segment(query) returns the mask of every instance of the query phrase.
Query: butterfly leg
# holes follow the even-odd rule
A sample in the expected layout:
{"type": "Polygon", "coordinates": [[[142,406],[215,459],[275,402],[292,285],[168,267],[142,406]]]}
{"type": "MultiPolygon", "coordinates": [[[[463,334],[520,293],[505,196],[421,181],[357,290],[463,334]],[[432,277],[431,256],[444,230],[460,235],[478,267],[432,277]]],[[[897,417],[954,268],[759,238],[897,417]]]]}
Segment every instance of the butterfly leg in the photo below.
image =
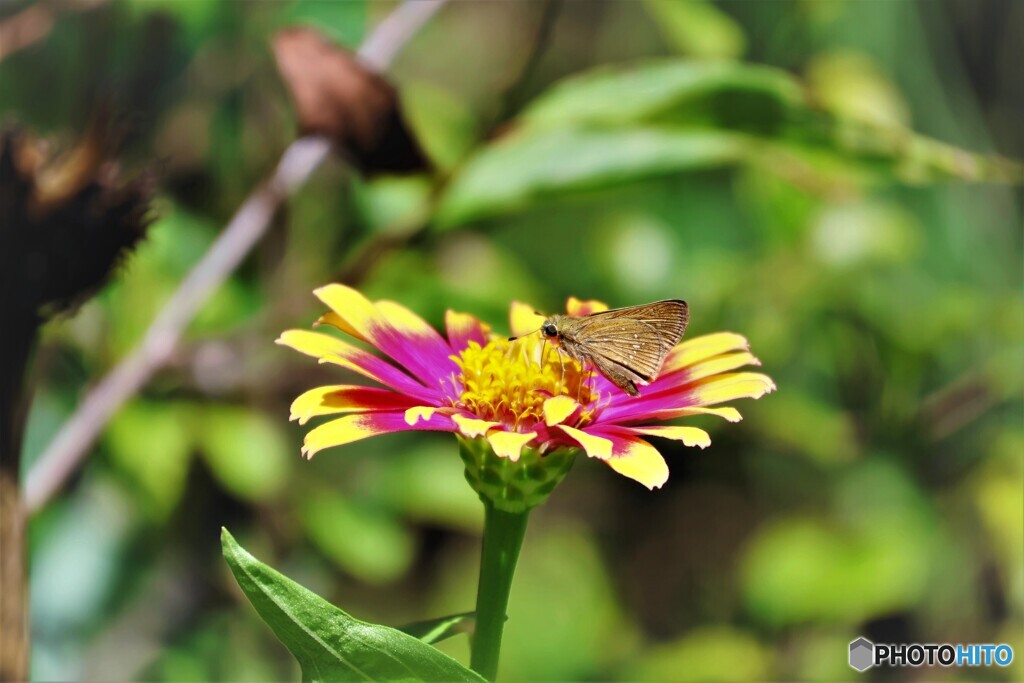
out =
{"type": "Polygon", "coordinates": [[[580,375],[577,382],[577,394],[576,401],[578,405],[581,400],[581,393],[583,384],[587,381],[588,375],[584,374],[585,368],[585,363],[581,362],[580,365],[580,375]]]}
{"type": "Polygon", "coordinates": [[[559,386],[559,394],[565,386],[565,372],[564,355],[560,347],[556,347],[556,349],[560,363],[561,370],[561,374],[559,386]]]}

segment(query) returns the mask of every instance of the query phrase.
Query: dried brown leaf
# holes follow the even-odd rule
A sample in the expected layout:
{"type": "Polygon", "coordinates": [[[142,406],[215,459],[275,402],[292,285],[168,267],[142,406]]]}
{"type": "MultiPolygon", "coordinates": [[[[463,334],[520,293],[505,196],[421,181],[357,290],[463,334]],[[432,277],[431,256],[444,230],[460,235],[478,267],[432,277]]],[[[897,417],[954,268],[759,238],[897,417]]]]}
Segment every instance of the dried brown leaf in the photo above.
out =
{"type": "Polygon", "coordinates": [[[302,134],[320,134],[328,137],[365,172],[412,172],[426,169],[429,165],[421,148],[411,134],[401,114],[399,100],[395,88],[381,76],[359,62],[354,56],[329,41],[316,30],[305,27],[295,27],[278,32],[273,41],[273,48],[279,71],[292,97],[302,134]]]}

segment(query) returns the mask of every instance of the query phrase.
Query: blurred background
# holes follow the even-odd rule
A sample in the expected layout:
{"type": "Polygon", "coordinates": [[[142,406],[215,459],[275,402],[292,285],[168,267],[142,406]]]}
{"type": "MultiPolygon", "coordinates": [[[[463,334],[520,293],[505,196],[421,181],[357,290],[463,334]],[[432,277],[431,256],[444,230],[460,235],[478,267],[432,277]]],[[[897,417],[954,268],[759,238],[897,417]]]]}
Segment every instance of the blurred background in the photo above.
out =
{"type": "MultiPolygon", "coordinates": [[[[505,332],[510,299],[557,312],[570,294],[619,306],[682,296],[692,305],[690,336],[730,329],[746,335],[780,390],[760,401],[736,404],[746,418],[738,425],[694,420],[713,434],[707,451],[658,442],[672,469],[668,485],[653,493],[593,462],[579,462],[558,492],[533,515],[512,595],[501,670],[505,680],[850,680],[846,645],[861,634],[877,642],[1007,642],[1018,655],[1011,668],[874,671],[872,677],[914,680],[1023,680],[1024,647],[1024,467],[1021,191],[985,183],[908,183],[895,174],[867,177],[830,165],[786,173],[770,161],[620,168],[626,135],[554,157],[521,155],[473,181],[502,196],[483,212],[468,181],[443,221],[430,219],[433,198],[559,79],[605,65],[661,56],[701,63],[729,60],[778,66],[803,82],[813,102],[844,118],[913,130],[972,151],[1024,157],[1022,2],[536,2],[451,3],[414,37],[389,71],[413,131],[438,169],[430,174],[366,177],[334,159],[287,204],[256,251],[202,310],[174,358],[110,423],[82,471],[31,523],[32,677],[47,680],[295,680],[299,669],[241,596],[219,552],[223,524],[254,554],[361,619],[394,625],[473,608],[483,508],[465,484],[453,439],[426,433],[380,437],[301,460],[302,428],[287,422],[289,403],[301,390],[350,378],[272,343],[282,329],[308,326],[322,311],[310,290],[343,277],[373,298],[395,298],[440,326],[446,307],[472,312],[505,332]],[[612,170],[569,187],[549,182],[567,160],[612,170]]],[[[158,169],[160,186],[149,236],[97,298],[46,327],[29,379],[34,390],[24,451],[27,470],[88,388],[134,346],[169,295],[296,135],[295,115],[269,46],[277,29],[306,22],[352,48],[394,7],[391,3],[117,1],[55,2],[35,39],[0,53],[0,116],[66,146],[76,139],[102,101],[115,101],[123,128],[122,167],[158,169]]],[[[466,663],[469,643],[461,635],[440,647],[466,663]]],[[[28,8],[27,3],[2,2],[0,26],[28,8]]]]}

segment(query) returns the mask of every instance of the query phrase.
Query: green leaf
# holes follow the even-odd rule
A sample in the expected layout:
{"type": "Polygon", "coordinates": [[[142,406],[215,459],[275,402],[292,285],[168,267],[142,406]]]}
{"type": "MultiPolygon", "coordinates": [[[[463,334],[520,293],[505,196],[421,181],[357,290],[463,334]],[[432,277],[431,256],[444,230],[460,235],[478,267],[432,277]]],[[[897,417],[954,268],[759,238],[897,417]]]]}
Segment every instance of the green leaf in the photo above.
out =
{"type": "Polygon", "coordinates": [[[471,633],[475,625],[475,611],[412,623],[401,627],[399,630],[428,644],[436,643],[461,633],[471,633]]]}
{"type": "Polygon", "coordinates": [[[479,676],[441,652],[413,637],[391,628],[359,621],[253,557],[240,546],[226,529],[222,529],[223,554],[240,586],[261,617],[298,661],[302,669],[304,681],[386,681],[409,680],[440,681],[484,681],[479,676]]]}
{"type": "Polygon", "coordinates": [[[656,59],[594,69],[561,81],[535,100],[522,115],[523,125],[528,128],[575,126],[620,126],[656,123],[748,130],[766,133],[777,131],[789,116],[787,112],[805,107],[803,88],[786,72],[769,67],[736,63],[707,63],[678,59],[656,59]]]}
{"type": "Polygon", "coordinates": [[[674,59],[660,59],[597,69],[563,80],[533,102],[510,133],[485,147],[458,170],[438,208],[437,225],[445,227],[525,207],[582,190],[596,190],[662,174],[746,162],[815,192],[850,191],[849,186],[879,180],[926,182],[947,179],[1024,183],[1024,168],[1016,162],[961,150],[898,126],[885,126],[817,108],[796,79],[780,69],[737,63],[708,63],[674,59]]]}
{"type": "Polygon", "coordinates": [[[686,170],[718,167],[736,160],[740,155],[742,140],[730,134],[702,131],[691,132],[654,128],[620,130],[559,129],[521,132],[486,148],[469,161],[449,187],[438,210],[437,220],[440,227],[448,227],[504,211],[520,209],[532,203],[573,192],[598,189],[642,178],[686,170]]]}
{"type": "Polygon", "coordinates": [[[670,126],[679,129],[708,128],[753,133],[769,144],[767,150],[748,145],[752,160],[780,173],[815,175],[818,165],[830,162],[821,153],[889,178],[913,183],[950,179],[1012,183],[1024,183],[1024,166],[1003,158],[970,152],[917,134],[903,127],[851,116],[848,111],[827,111],[813,104],[802,85],[789,74],[776,68],[738,63],[706,63],[677,59],[659,59],[596,69],[561,81],[540,97],[523,113],[522,122],[525,128],[670,126]]]}

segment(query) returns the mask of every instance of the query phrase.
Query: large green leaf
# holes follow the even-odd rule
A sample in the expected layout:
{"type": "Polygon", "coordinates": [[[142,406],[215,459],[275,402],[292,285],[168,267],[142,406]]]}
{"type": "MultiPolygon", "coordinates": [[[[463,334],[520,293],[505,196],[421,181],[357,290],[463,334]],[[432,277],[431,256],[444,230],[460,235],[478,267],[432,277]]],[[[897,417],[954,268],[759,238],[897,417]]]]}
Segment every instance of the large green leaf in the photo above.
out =
{"type": "Polygon", "coordinates": [[[949,179],[1021,183],[1024,174],[1020,163],[961,150],[897,126],[886,126],[827,111],[814,104],[799,81],[780,69],[750,64],[694,62],[680,59],[660,59],[596,69],[559,82],[528,106],[511,132],[481,150],[456,172],[438,209],[438,224],[443,227],[514,210],[577,191],[603,188],[664,174],[745,161],[814,191],[829,191],[842,184],[889,180],[919,182],[949,179]]]}
{"type": "MultiPolygon", "coordinates": [[[[755,134],[789,153],[804,151],[826,152],[904,181],[927,181],[948,179],[1021,183],[1024,178],[1024,169],[1016,162],[959,149],[895,125],[885,125],[826,110],[816,105],[798,80],[782,70],[758,65],[722,62],[710,64],[679,59],[661,59],[602,68],[566,79],[537,99],[521,117],[526,128],[577,127],[630,127],[656,124],[684,128],[707,128],[737,130],[755,134]]],[[[811,165],[822,162],[821,156],[807,160],[811,165]]],[[[763,150],[756,149],[758,160],[763,158],[763,150]]]]}
{"type": "Polygon", "coordinates": [[[598,189],[646,177],[689,169],[717,167],[735,161],[740,155],[742,141],[735,135],[710,131],[684,131],[650,127],[642,129],[612,130],[558,128],[550,130],[523,131],[488,147],[468,162],[450,186],[438,210],[437,221],[440,226],[447,227],[503,211],[519,209],[537,201],[575,192],[598,189]]]}
{"type": "Polygon", "coordinates": [[[443,653],[413,637],[395,629],[359,621],[253,557],[240,546],[226,529],[222,529],[223,554],[241,588],[262,618],[300,663],[305,681],[388,681],[411,680],[436,681],[484,681],[479,676],[443,653]]]}

